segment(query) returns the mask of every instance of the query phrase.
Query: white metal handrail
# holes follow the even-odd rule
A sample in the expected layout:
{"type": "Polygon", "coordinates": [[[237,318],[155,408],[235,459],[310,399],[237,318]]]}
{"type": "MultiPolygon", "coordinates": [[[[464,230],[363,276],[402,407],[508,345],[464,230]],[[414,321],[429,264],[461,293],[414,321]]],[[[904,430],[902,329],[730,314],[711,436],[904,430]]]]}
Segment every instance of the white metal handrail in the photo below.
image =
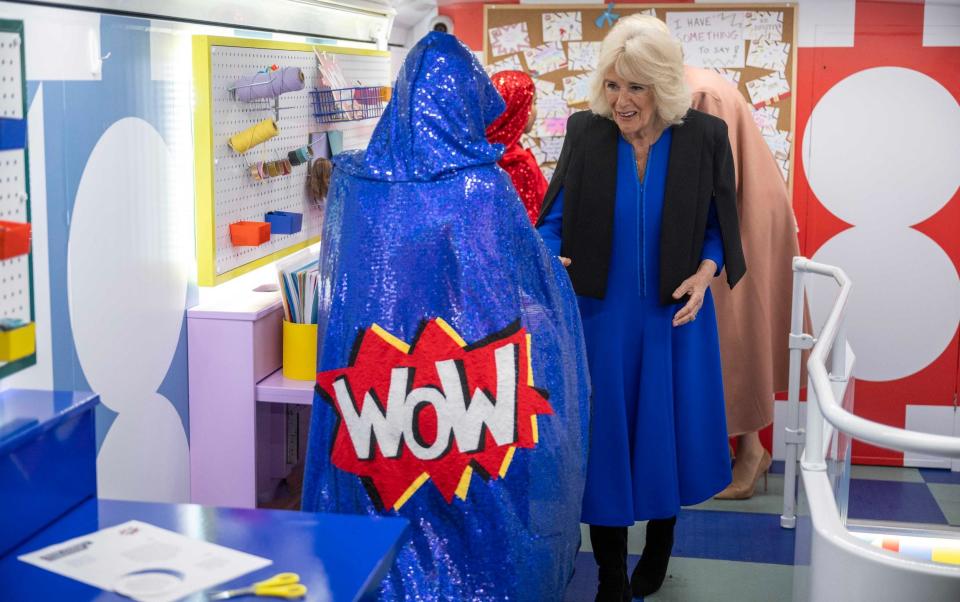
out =
{"type": "Polygon", "coordinates": [[[781,516],[781,526],[792,529],[796,523],[796,473],[799,450],[803,448],[802,467],[811,471],[825,471],[827,454],[834,430],[846,433],[854,438],[886,448],[960,459],[960,438],[916,432],[881,424],[859,417],[848,411],[838,401],[835,387],[845,392],[852,376],[853,354],[848,345],[845,329],[845,312],[853,284],[844,271],[837,267],[811,261],[800,256],[793,259],[793,299],[790,341],[790,370],[788,388],[787,423],[785,430],[786,456],[784,480],[784,510],[781,516]],[[812,274],[830,277],[839,285],[840,289],[826,322],[817,338],[803,332],[805,275],[812,274]],[[805,428],[800,428],[800,405],[799,400],[801,357],[804,350],[812,350],[807,363],[809,384],[806,423],[805,428]]]}
{"type": "Polygon", "coordinates": [[[807,406],[806,445],[803,462],[805,468],[816,470],[825,468],[822,442],[823,426],[820,417],[830,423],[839,431],[844,432],[859,440],[890,449],[955,458],[960,458],[960,437],[922,433],[885,425],[859,417],[845,410],[838,402],[831,386],[831,377],[836,380],[845,380],[849,375],[844,375],[844,358],[846,339],[842,326],[842,319],[852,286],[848,277],[840,268],[814,262],[804,258],[794,258],[794,270],[832,277],[842,287],[807,361],[809,381],[815,395],[812,399],[816,407],[807,406]],[[830,357],[831,370],[826,369],[828,353],[830,357]]]}

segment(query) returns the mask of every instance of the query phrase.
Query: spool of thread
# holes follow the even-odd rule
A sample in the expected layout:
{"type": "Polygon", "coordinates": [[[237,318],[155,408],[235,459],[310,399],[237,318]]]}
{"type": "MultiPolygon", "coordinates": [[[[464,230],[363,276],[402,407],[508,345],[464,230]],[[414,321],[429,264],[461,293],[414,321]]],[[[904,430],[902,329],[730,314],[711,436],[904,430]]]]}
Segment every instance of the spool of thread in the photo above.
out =
{"type": "Polygon", "coordinates": [[[284,93],[303,89],[305,85],[305,78],[303,72],[298,67],[288,67],[278,70],[257,73],[237,80],[233,85],[237,100],[247,102],[259,99],[276,97],[284,93]]]}
{"type": "Polygon", "coordinates": [[[292,166],[297,166],[308,162],[313,155],[312,149],[308,146],[306,146],[293,150],[288,153],[288,159],[292,166]]]}
{"type": "Polygon", "coordinates": [[[236,134],[230,138],[229,144],[233,150],[241,154],[278,134],[278,129],[276,123],[273,118],[268,118],[253,126],[236,134]]]}

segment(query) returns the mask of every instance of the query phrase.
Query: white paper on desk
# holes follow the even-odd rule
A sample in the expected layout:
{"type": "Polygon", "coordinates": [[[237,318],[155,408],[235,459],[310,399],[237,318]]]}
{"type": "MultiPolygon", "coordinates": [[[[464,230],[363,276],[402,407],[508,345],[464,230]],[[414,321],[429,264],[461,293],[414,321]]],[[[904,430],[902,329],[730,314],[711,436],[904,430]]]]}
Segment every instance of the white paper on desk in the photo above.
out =
{"type": "Polygon", "coordinates": [[[668,12],[666,16],[667,24],[671,31],[682,43],[685,63],[689,65],[707,68],[744,68],[745,48],[743,33],[743,11],[689,11],[687,12],[668,12]]]}
{"type": "Polygon", "coordinates": [[[139,521],[134,520],[41,549],[19,557],[21,561],[107,591],[113,591],[128,575],[153,569],[181,575],[179,582],[165,588],[163,592],[150,595],[128,595],[133,599],[145,602],[170,602],[213,587],[272,564],[271,560],[192,538],[139,521]]]}
{"type": "Polygon", "coordinates": [[[543,37],[544,42],[561,41],[576,41],[582,39],[582,24],[580,12],[558,12],[554,13],[547,13],[542,15],[543,37]]]}
{"type": "Polygon", "coordinates": [[[747,82],[746,86],[751,99],[752,104],[756,105],[773,100],[789,92],[790,88],[782,72],[774,72],[763,77],[747,82]]]}
{"type": "Polygon", "coordinates": [[[532,48],[523,51],[525,61],[531,74],[539,76],[567,66],[567,60],[565,50],[560,42],[548,42],[539,46],[532,48]]]}
{"type": "Polygon", "coordinates": [[[530,42],[526,23],[522,22],[500,27],[493,28],[489,30],[489,39],[491,47],[491,56],[497,56],[509,54],[521,51],[530,47],[530,42]]]}
{"type": "Polygon", "coordinates": [[[776,71],[785,71],[789,54],[790,44],[777,41],[765,40],[758,40],[750,43],[750,47],[746,62],[746,66],[756,67],[776,71]]]}
{"type": "Polygon", "coordinates": [[[744,11],[744,38],[751,40],[771,40],[778,41],[782,40],[783,22],[783,13],[778,11],[744,11]]]}
{"type": "Polygon", "coordinates": [[[601,47],[601,42],[569,42],[567,45],[567,56],[568,62],[567,69],[571,71],[593,71],[598,65],[601,47]]]}

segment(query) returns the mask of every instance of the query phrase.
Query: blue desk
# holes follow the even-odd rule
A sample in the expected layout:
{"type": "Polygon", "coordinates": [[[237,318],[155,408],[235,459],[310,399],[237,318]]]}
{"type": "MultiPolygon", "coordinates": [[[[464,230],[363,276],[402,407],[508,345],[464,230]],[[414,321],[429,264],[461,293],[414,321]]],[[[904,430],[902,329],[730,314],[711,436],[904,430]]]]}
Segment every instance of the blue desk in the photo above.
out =
{"type": "MultiPolygon", "coordinates": [[[[4,602],[53,601],[130,600],[21,562],[16,557],[55,543],[134,519],[273,560],[272,565],[227,583],[217,589],[239,587],[281,572],[297,572],[309,590],[307,600],[332,600],[336,602],[358,600],[375,600],[379,584],[389,569],[398,550],[406,542],[407,519],[265,510],[211,508],[192,504],[161,504],[102,500],[88,500],[0,560],[0,597],[4,602]],[[322,595],[326,590],[332,595],[328,598],[322,595]]],[[[187,600],[206,600],[199,593],[187,600]]]]}
{"type": "MultiPolygon", "coordinates": [[[[66,391],[11,390],[0,392],[0,557],[78,505],[96,496],[96,454],[94,410],[100,399],[95,394],[66,391]]],[[[4,597],[0,587],[0,601],[4,597]]]]}

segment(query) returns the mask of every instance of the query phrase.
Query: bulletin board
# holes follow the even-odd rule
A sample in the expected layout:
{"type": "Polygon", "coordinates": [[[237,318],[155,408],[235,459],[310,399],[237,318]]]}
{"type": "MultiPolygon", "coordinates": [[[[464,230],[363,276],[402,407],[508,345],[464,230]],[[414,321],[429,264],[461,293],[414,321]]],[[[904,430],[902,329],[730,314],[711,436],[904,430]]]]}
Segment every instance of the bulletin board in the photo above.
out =
{"type": "MultiPolygon", "coordinates": [[[[19,122],[25,134],[27,107],[23,21],[0,20],[0,118],[7,122],[1,126],[5,139],[0,147],[0,173],[0,220],[29,224],[31,219],[29,189],[28,151],[25,137],[12,144],[7,126],[19,122]]],[[[25,323],[34,323],[34,311],[32,267],[32,252],[0,260],[0,318],[18,319],[25,323]]],[[[4,377],[36,363],[34,326],[30,325],[28,331],[20,332],[30,340],[19,340],[16,345],[27,345],[30,353],[12,361],[0,361],[0,377],[4,377]]]]}
{"type": "MultiPolygon", "coordinates": [[[[310,91],[317,86],[318,71],[314,48],[335,56],[345,76],[365,86],[389,85],[390,61],[388,52],[250,39],[203,36],[193,38],[194,73],[196,94],[194,127],[196,156],[195,160],[198,284],[207,286],[219,284],[319,241],[323,214],[322,207],[312,199],[307,186],[308,163],[293,166],[289,174],[258,180],[251,176],[250,167],[258,162],[284,160],[289,152],[310,144],[321,144],[316,133],[334,129],[342,131],[343,149],[364,148],[377,119],[321,125],[316,122],[310,91]],[[300,68],[305,78],[304,89],[281,94],[275,102],[240,102],[232,90],[236,81],[273,65],[300,68]],[[230,225],[242,221],[262,222],[266,213],[272,211],[302,213],[302,230],[293,234],[272,233],[268,241],[255,246],[235,246],[230,235],[230,225]],[[275,118],[278,134],[241,154],[227,144],[230,137],[268,118],[275,118]]],[[[316,145],[317,157],[325,154],[316,145]]]]}
{"type": "Polygon", "coordinates": [[[797,14],[793,4],[682,4],[558,5],[537,4],[533,5],[486,5],[484,16],[484,59],[488,73],[509,69],[523,70],[533,76],[537,89],[538,116],[533,130],[522,142],[537,158],[546,177],[550,179],[562,145],[566,119],[573,112],[585,109],[589,80],[599,57],[600,43],[617,18],[637,13],[650,14],[666,22],[671,31],[683,43],[685,64],[716,70],[739,90],[753,109],[754,118],[777,161],[788,187],[792,191],[793,153],[795,113],[797,14]]]}

